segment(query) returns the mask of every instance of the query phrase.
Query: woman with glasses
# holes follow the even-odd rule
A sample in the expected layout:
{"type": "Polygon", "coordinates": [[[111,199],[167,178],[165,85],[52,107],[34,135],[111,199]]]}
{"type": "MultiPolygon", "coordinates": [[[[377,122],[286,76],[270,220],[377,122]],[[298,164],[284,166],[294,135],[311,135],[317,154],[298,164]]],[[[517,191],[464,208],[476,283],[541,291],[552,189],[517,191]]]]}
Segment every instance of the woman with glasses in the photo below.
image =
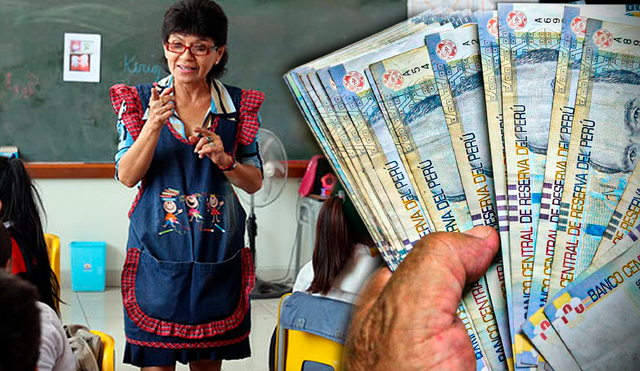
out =
{"type": "Polygon", "coordinates": [[[129,188],[138,185],[139,191],[130,212],[130,225],[126,259],[122,275],[122,287],[127,341],[123,360],[146,370],[174,370],[176,361],[190,365],[190,370],[220,370],[222,359],[238,359],[250,356],[248,335],[250,330],[249,295],[255,279],[251,255],[244,245],[245,213],[232,189],[232,184],[252,194],[261,188],[262,168],[256,136],[259,125],[258,110],[263,100],[263,93],[228,86],[216,79],[223,73],[227,58],[227,19],[222,9],[211,0],[184,0],[175,4],[165,13],[162,30],[163,47],[170,75],[156,83],[135,86],[115,85],[110,90],[112,105],[117,114],[120,143],[116,157],[116,177],[129,188]]]}

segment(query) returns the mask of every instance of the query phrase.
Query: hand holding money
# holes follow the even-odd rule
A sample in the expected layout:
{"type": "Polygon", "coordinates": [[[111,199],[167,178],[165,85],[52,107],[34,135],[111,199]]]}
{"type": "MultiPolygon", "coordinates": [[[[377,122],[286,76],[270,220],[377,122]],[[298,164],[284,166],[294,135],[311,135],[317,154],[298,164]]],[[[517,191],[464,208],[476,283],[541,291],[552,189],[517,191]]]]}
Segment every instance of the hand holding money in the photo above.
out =
{"type": "Polygon", "coordinates": [[[480,226],[463,233],[432,233],[418,242],[393,274],[386,268],[380,269],[368,282],[360,293],[353,315],[346,345],[344,362],[346,369],[353,371],[392,370],[401,365],[404,370],[429,370],[434,369],[463,370],[475,369],[476,358],[464,326],[456,314],[465,285],[478,280],[487,270],[499,246],[499,235],[493,228],[480,226]]]}

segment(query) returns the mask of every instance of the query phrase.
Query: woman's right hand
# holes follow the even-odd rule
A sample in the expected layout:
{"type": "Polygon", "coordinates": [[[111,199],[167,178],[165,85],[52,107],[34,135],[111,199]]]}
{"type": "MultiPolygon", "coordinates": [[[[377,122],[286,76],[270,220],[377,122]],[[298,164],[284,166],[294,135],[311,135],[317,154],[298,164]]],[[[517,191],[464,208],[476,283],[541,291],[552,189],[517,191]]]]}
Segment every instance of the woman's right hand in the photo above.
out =
{"type": "Polygon", "coordinates": [[[175,107],[175,98],[172,94],[174,90],[173,86],[165,89],[159,94],[156,88],[151,88],[151,95],[149,103],[149,114],[145,126],[155,131],[160,130],[172,114],[175,107]]]}
{"type": "Polygon", "coordinates": [[[172,88],[167,88],[159,94],[154,86],[151,90],[151,95],[148,108],[149,114],[140,134],[133,144],[121,158],[118,167],[118,172],[117,177],[123,184],[129,187],[134,187],[142,178],[146,173],[150,165],[162,128],[172,114],[175,104],[175,97],[171,95],[174,89],[172,88]]]}

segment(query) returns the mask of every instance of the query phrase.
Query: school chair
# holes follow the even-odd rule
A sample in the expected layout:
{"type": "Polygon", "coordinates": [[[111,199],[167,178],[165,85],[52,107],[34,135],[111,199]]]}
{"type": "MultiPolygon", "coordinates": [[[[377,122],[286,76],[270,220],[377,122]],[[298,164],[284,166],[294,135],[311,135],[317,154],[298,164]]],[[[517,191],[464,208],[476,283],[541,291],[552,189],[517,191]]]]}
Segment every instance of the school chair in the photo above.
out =
{"type": "Polygon", "coordinates": [[[103,354],[101,362],[101,371],[115,371],[114,359],[115,361],[115,341],[110,335],[98,330],[90,330],[91,333],[100,337],[103,345],[103,354]]]}
{"type": "Polygon", "coordinates": [[[339,371],[343,369],[342,360],[345,340],[350,318],[352,305],[348,303],[295,291],[293,294],[285,294],[281,299],[279,304],[276,337],[275,366],[277,371],[339,371]]]}
{"type": "MultiPolygon", "coordinates": [[[[48,254],[51,268],[55,275],[57,279],[61,288],[60,277],[60,240],[58,236],[53,234],[45,233],[44,236],[48,254]]],[[[59,310],[59,303],[56,302],[56,306],[59,310]]],[[[60,292],[55,293],[59,296],[60,292]]]]}
{"type": "Polygon", "coordinates": [[[60,241],[58,236],[53,234],[45,233],[44,236],[47,249],[49,257],[51,267],[57,278],[60,282],[60,241]]]}

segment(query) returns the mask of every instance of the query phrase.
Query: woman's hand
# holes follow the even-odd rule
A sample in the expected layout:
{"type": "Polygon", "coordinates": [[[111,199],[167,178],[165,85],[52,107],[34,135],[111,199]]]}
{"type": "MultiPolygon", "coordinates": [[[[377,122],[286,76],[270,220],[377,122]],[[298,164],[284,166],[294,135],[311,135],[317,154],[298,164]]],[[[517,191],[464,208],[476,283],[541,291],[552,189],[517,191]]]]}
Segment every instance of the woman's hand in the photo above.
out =
{"type": "Polygon", "coordinates": [[[207,157],[219,167],[224,168],[228,167],[234,161],[232,156],[231,156],[225,152],[224,144],[219,136],[212,131],[207,129],[198,127],[193,130],[202,136],[190,136],[189,141],[195,144],[194,153],[198,154],[199,158],[207,157]]]}
{"type": "Polygon", "coordinates": [[[135,186],[142,178],[146,173],[150,165],[162,128],[171,115],[174,108],[175,97],[171,95],[174,89],[170,88],[165,89],[160,95],[154,86],[151,90],[151,95],[148,108],[149,114],[147,121],[142,128],[140,134],[133,144],[120,160],[118,168],[118,179],[125,185],[129,187],[135,186]]]}
{"type": "Polygon", "coordinates": [[[173,86],[165,89],[159,94],[156,88],[151,88],[151,95],[148,108],[149,110],[149,115],[145,127],[148,127],[153,130],[160,130],[172,114],[175,107],[175,98],[172,94],[174,90],[173,86]]]}
{"type": "MultiPolygon", "coordinates": [[[[189,141],[195,145],[194,152],[201,158],[207,157],[221,169],[227,169],[235,161],[233,157],[224,151],[224,145],[220,137],[213,132],[204,128],[195,128],[194,131],[203,136],[190,136],[189,141]]],[[[232,184],[242,189],[250,194],[254,193],[260,189],[262,184],[262,174],[258,168],[238,162],[234,168],[223,173],[232,184]]]]}

